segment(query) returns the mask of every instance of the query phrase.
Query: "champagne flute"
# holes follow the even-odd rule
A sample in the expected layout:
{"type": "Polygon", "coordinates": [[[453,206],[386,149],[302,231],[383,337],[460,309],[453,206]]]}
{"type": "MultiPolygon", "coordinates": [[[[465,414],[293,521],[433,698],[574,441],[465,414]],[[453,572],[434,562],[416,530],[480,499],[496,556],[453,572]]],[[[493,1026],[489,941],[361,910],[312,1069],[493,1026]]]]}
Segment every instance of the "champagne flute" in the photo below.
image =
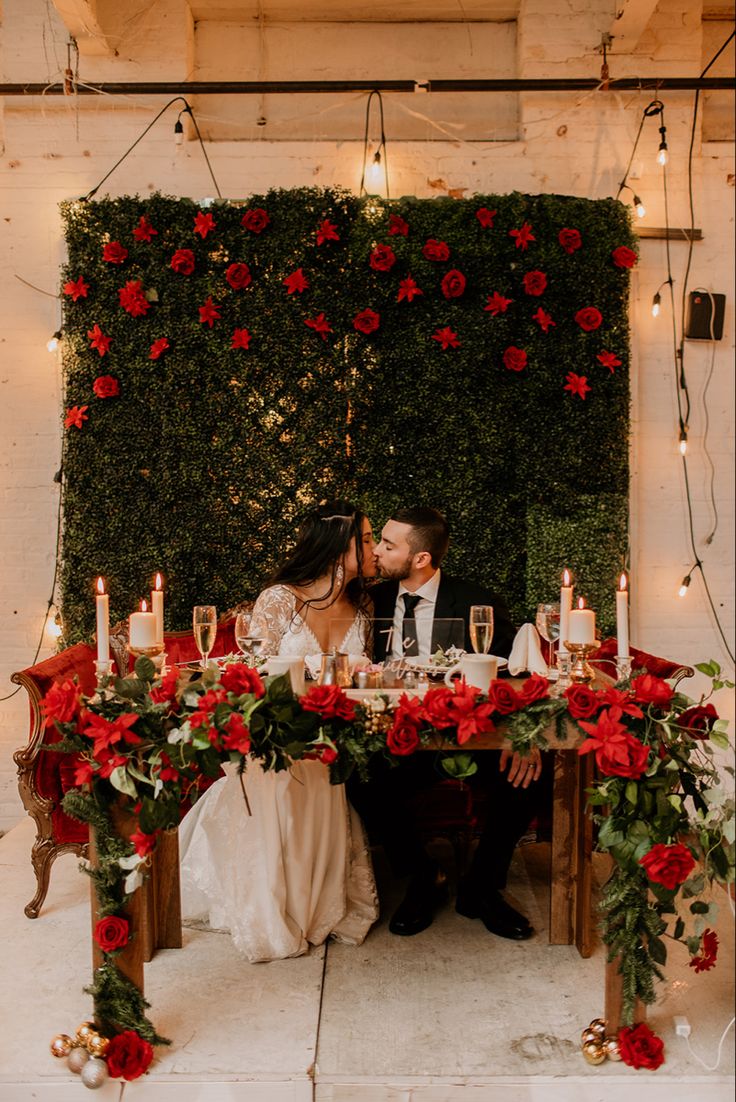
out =
{"type": "Polygon", "coordinates": [[[214,646],[217,632],[217,615],[215,606],[195,606],[193,612],[193,629],[196,646],[201,656],[201,667],[206,669],[209,656],[214,646]]]}
{"type": "Polygon", "coordinates": [[[540,635],[549,644],[548,677],[555,673],[554,644],[559,639],[560,631],[560,602],[538,603],[536,615],[536,628],[540,635]]]}
{"type": "Polygon", "coordinates": [[[494,613],[493,606],[487,605],[472,605],[469,611],[469,632],[472,646],[475,653],[480,654],[489,654],[494,628],[494,613]]]}
{"type": "Polygon", "coordinates": [[[251,632],[252,612],[245,611],[237,614],[235,624],[235,638],[239,649],[244,656],[248,660],[247,664],[251,665],[255,656],[260,652],[264,641],[261,637],[254,636],[251,632]]]}

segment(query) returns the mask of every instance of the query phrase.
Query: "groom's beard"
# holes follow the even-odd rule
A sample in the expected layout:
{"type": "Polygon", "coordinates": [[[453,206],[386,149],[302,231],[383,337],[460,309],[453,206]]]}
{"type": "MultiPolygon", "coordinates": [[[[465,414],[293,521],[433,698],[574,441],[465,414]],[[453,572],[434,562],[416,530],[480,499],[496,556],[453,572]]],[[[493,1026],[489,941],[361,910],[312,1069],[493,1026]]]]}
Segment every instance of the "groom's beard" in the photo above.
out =
{"type": "Polygon", "coordinates": [[[384,567],[379,561],[378,566],[379,576],[381,580],[388,580],[401,582],[410,576],[412,568],[413,555],[410,554],[401,565],[392,568],[384,567]]]}

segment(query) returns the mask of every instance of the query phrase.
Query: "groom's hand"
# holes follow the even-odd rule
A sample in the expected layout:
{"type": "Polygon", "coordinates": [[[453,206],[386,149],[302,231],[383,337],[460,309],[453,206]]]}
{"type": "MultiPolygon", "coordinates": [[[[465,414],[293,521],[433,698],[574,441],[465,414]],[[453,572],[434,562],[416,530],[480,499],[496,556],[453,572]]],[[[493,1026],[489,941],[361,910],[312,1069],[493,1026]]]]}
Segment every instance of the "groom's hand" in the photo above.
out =
{"type": "Polygon", "coordinates": [[[508,773],[507,780],[515,787],[527,788],[531,782],[539,779],[542,768],[542,762],[540,750],[534,747],[527,756],[521,756],[518,751],[513,751],[506,747],[501,752],[499,767],[502,772],[506,770],[507,766],[511,761],[508,773]]]}

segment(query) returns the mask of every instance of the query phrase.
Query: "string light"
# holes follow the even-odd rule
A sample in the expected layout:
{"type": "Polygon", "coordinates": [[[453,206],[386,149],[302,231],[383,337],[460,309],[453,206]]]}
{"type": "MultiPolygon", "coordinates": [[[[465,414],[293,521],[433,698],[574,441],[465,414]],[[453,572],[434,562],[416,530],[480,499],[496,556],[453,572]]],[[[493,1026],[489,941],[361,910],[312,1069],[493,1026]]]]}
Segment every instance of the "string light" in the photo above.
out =
{"type": "Polygon", "coordinates": [[[60,330],[56,330],[46,344],[47,350],[51,353],[56,352],[63,337],[62,331],[60,330]]]}
{"type": "Polygon", "coordinates": [[[691,582],[691,574],[687,574],[683,579],[679,588],[678,595],[680,598],[684,598],[687,594],[688,588],[691,582]]]}
{"type": "Polygon", "coordinates": [[[656,318],[659,316],[661,303],[661,296],[659,292],[656,292],[653,298],[652,303],[652,316],[656,318]]]}
{"type": "Polygon", "coordinates": [[[666,128],[663,124],[659,129],[661,137],[657,157],[657,163],[662,166],[666,166],[668,162],[668,148],[666,140],[666,128]]]}
{"type": "Polygon", "coordinates": [[[642,201],[638,195],[634,194],[633,200],[638,218],[643,218],[646,213],[646,209],[642,201]]]}
{"type": "Polygon", "coordinates": [[[688,439],[686,426],[681,425],[679,436],[679,451],[682,456],[686,456],[688,449],[688,439]]]}
{"type": "Polygon", "coordinates": [[[374,89],[369,95],[367,100],[364,132],[362,169],[360,185],[360,197],[368,195],[367,182],[374,195],[385,187],[385,197],[389,198],[388,164],[384,123],[383,101],[380,91],[374,89]],[[371,104],[374,97],[377,98],[379,111],[380,125],[380,140],[369,164],[368,162],[369,148],[369,129],[371,104]]]}
{"type": "Polygon", "coordinates": [[[184,129],[180,116],[178,117],[175,123],[174,127],[175,145],[177,149],[181,147],[183,143],[184,129]]]}

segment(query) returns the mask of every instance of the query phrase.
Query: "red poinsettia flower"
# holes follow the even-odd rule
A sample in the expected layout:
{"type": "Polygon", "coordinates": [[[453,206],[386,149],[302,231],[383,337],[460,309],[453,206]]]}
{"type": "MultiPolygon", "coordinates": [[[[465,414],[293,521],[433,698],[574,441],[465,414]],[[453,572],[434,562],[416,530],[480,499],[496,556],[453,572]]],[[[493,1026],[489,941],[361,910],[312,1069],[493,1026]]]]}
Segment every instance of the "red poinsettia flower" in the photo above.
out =
{"type": "Polygon", "coordinates": [[[389,223],[388,234],[392,236],[395,235],[408,236],[409,230],[409,225],[401,216],[393,214],[389,216],[389,223]]]}
{"type": "Polygon", "coordinates": [[[660,884],[668,890],[672,891],[687,880],[696,863],[689,849],[681,843],[670,844],[658,843],[651,847],[647,853],[639,859],[639,864],[645,869],[648,878],[651,882],[660,884]]]}
{"type": "Polygon", "coordinates": [[[714,967],[716,963],[719,943],[717,934],[710,929],[706,929],[702,936],[700,952],[692,957],[689,962],[689,967],[694,968],[696,973],[707,971],[714,967]]]}
{"type": "Polygon", "coordinates": [[[440,262],[448,260],[450,255],[450,249],[446,242],[433,239],[428,239],[422,250],[424,256],[427,260],[435,262],[440,262]]]}
{"type": "Polygon", "coordinates": [[[629,692],[612,687],[599,691],[598,696],[601,704],[608,706],[610,714],[619,720],[622,714],[627,714],[637,718],[643,718],[643,713],[629,692]]]}
{"type": "Polygon", "coordinates": [[[444,297],[449,299],[461,297],[464,292],[466,287],[466,279],[462,272],[456,269],[452,269],[446,273],[441,282],[441,287],[444,297]]]}
{"type": "Polygon", "coordinates": [[[186,249],[179,249],[173,255],[170,262],[170,267],[179,274],[185,275],[189,275],[193,272],[195,265],[195,258],[192,250],[186,249]]]}
{"type": "Polygon", "coordinates": [[[298,268],[284,279],[283,282],[287,289],[288,294],[300,293],[309,288],[310,285],[308,280],[304,275],[302,268],[298,268]]]}
{"type": "Polygon", "coordinates": [[[73,782],[74,787],[80,787],[91,782],[95,776],[96,772],[91,762],[85,758],[81,758],[76,762],[74,767],[73,782]]]}
{"type": "Polygon", "coordinates": [[[455,682],[454,690],[447,702],[447,710],[453,721],[453,725],[457,728],[457,743],[463,745],[473,737],[480,734],[489,733],[496,729],[491,717],[493,706],[490,702],[478,703],[476,698],[480,695],[480,691],[477,687],[467,685],[462,679],[455,682]]]}
{"type": "Polygon", "coordinates": [[[128,256],[128,250],[121,245],[119,241],[113,241],[104,245],[103,250],[103,260],[109,263],[118,264],[122,264],[128,256]]]}
{"type": "Polygon", "coordinates": [[[232,263],[225,272],[225,279],[234,290],[239,290],[247,288],[252,283],[252,276],[248,265],[244,263],[232,263]]]}
{"type": "Polygon", "coordinates": [[[212,214],[208,212],[198,212],[195,217],[194,222],[194,233],[199,234],[203,240],[207,237],[208,233],[215,229],[216,225],[212,214]]]}
{"type": "Polygon", "coordinates": [[[484,207],[482,207],[475,212],[476,216],[482,228],[492,228],[494,223],[494,218],[497,213],[497,210],[490,210],[484,207]]]}
{"type": "Polygon", "coordinates": [[[550,328],[556,326],[556,324],[550,315],[540,306],[532,317],[536,321],[540,328],[544,333],[548,332],[550,328]]]}
{"type": "Polygon", "coordinates": [[[543,293],[547,286],[547,278],[545,273],[540,271],[530,271],[525,274],[522,281],[526,294],[532,296],[539,296],[543,293]]]}
{"type": "Polygon", "coordinates": [[[76,427],[81,429],[84,421],[88,419],[86,412],[88,408],[88,405],[78,406],[76,405],[69,408],[67,411],[64,424],[65,428],[76,427]]]}
{"type": "Polygon", "coordinates": [[[337,231],[337,226],[325,218],[320,224],[316,232],[316,242],[318,247],[328,241],[339,241],[340,237],[337,231]]]}
{"type": "Polygon", "coordinates": [[[104,375],[95,379],[93,385],[93,390],[96,396],[101,399],[118,396],[120,392],[119,380],[111,375],[104,375]]]}
{"type": "Polygon", "coordinates": [[[649,750],[619,722],[620,714],[616,715],[613,709],[602,711],[595,724],[582,720],[578,721],[579,726],[589,733],[590,737],[577,749],[580,756],[593,750],[599,771],[608,776],[614,775],[637,780],[646,770],[649,757],[649,750]]]}
{"type": "Polygon", "coordinates": [[[502,357],[504,365],[508,370],[519,372],[523,370],[527,365],[528,359],[526,351],[515,346],[509,346],[504,352],[502,357]]]}
{"type": "Polygon", "coordinates": [[[574,228],[562,228],[558,235],[558,240],[564,251],[570,255],[580,248],[582,244],[581,236],[578,230],[574,228]]]}
{"type": "Polygon", "coordinates": [[[424,293],[409,274],[409,276],[400,281],[397,297],[397,301],[405,300],[411,302],[413,298],[424,293]]]}
{"type": "Polygon", "coordinates": [[[149,357],[151,360],[155,360],[159,359],[163,352],[170,347],[170,343],[166,337],[156,339],[152,344],[151,343],[149,357]]]}
{"type": "Polygon", "coordinates": [[[458,339],[457,334],[448,326],[440,328],[432,335],[432,339],[440,343],[443,351],[450,347],[455,348],[459,347],[461,343],[458,339]]]}
{"type": "Polygon", "coordinates": [[[112,341],[111,337],[104,334],[98,324],[95,324],[92,330],[87,331],[87,335],[90,341],[90,347],[96,349],[101,357],[105,355],[109,350],[112,341]]]}
{"type": "Polygon", "coordinates": [[[370,308],[366,308],[355,316],[353,323],[355,329],[365,335],[375,332],[380,327],[380,315],[370,308]]]}
{"type": "Polygon", "coordinates": [[[622,361],[613,353],[608,351],[603,351],[597,355],[597,360],[613,374],[615,367],[620,366],[622,361]]]}
{"type": "Polygon", "coordinates": [[[201,324],[207,324],[211,329],[215,321],[221,317],[218,306],[213,301],[211,296],[208,296],[203,306],[199,307],[199,320],[201,324]]]}
{"type": "Polygon", "coordinates": [[[231,341],[231,349],[248,349],[250,342],[252,339],[252,335],[247,328],[234,328],[231,341]]]}
{"type": "Polygon", "coordinates": [[[516,249],[520,248],[525,252],[528,248],[529,242],[537,240],[532,232],[532,226],[528,222],[524,222],[520,229],[513,229],[509,231],[509,235],[515,239],[516,249]]]}
{"type": "Polygon", "coordinates": [[[581,328],[587,332],[592,331],[600,327],[603,320],[601,312],[595,307],[590,306],[583,308],[576,313],[574,319],[581,328]]]}
{"type": "Polygon", "coordinates": [[[63,286],[63,293],[71,297],[75,303],[79,298],[88,296],[89,286],[81,276],[75,281],[71,280],[66,282],[63,286]]]}
{"type": "Polygon", "coordinates": [[[241,220],[241,225],[247,230],[255,234],[259,234],[263,232],[270,223],[270,218],[267,212],[262,208],[253,208],[246,211],[241,220]]]}
{"type": "Polygon", "coordinates": [[[585,400],[587,393],[591,391],[591,387],[588,384],[586,376],[581,376],[573,372],[569,372],[566,377],[567,382],[563,389],[585,400]]]}
{"type": "Polygon", "coordinates": [[[484,311],[490,312],[494,317],[501,313],[506,313],[508,307],[514,300],[506,298],[498,292],[494,291],[492,295],[488,296],[487,305],[483,307],[484,311]]]}
{"type": "Polygon", "coordinates": [[[333,331],[328,323],[324,312],[321,312],[311,319],[305,319],[305,324],[316,332],[326,341],[328,333],[333,331]]]}
{"type": "Polygon", "coordinates": [[[134,317],[144,316],[150,308],[151,304],[146,298],[142,289],[142,283],[139,279],[132,281],[127,281],[124,287],[119,289],[119,301],[124,310],[134,317]]]}
{"type": "Polygon", "coordinates": [[[396,261],[396,256],[393,250],[387,245],[379,244],[370,252],[369,262],[372,269],[382,272],[388,271],[392,268],[396,261]]]}
{"type": "Polygon", "coordinates": [[[611,256],[616,267],[627,269],[631,269],[636,265],[638,258],[636,253],[631,249],[625,246],[620,246],[612,251],[611,256]]]}
{"type": "Polygon", "coordinates": [[[138,241],[142,241],[151,242],[152,236],[157,235],[158,231],[151,224],[146,215],[142,215],[139,220],[138,224],[132,231],[134,239],[138,241]]]}

